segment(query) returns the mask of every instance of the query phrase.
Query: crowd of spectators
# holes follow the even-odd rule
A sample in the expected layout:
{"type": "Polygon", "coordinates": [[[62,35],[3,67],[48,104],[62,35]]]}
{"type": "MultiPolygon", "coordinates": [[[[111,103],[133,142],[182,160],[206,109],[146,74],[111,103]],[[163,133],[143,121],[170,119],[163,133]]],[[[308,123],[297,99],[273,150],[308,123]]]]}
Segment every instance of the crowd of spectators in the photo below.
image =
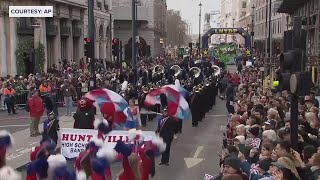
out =
{"type": "Polygon", "coordinates": [[[300,98],[299,103],[299,118],[298,143],[298,147],[294,149],[291,144],[291,125],[290,118],[291,96],[288,91],[281,91],[267,87],[262,87],[262,81],[258,67],[244,67],[238,75],[226,74],[223,81],[227,83],[225,93],[221,98],[226,98],[226,107],[230,115],[228,121],[224,135],[223,146],[223,150],[220,156],[221,159],[220,164],[221,166],[220,173],[211,179],[254,180],[260,179],[269,180],[294,180],[298,179],[311,180],[315,180],[320,179],[320,135],[319,102],[315,96],[316,91],[312,90],[310,94],[300,98]]]}

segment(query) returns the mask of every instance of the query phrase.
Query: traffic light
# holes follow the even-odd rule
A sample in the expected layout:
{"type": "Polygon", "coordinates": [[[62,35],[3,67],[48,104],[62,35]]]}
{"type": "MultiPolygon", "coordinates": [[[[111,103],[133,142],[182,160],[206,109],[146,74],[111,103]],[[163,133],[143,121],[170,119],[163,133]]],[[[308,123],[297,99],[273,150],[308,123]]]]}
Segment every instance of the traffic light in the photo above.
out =
{"type": "Polygon", "coordinates": [[[300,49],[296,48],[280,55],[280,74],[277,75],[277,79],[279,80],[279,89],[282,90],[290,90],[290,79],[292,74],[295,74],[297,80],[298,88],[297,86],[297,91],[298,95],[303,96],[310,93],[310,90],[314,85],[311,78],[310,72],[306,72],[304,71],[305,63],[304,59],[305,59],[303,51],[300,49]]]}
{"type": "Polygon", "coordinates": [[[276,78],[279,82],[279,87],[278,87],[280,91],[286,90],[290,91],[290,80],[291,74],[302,71],[302,60],[303,62],[302,56],[302,51],[299,49],[297,48],[293,50],[290,50],[287,52],[281,54],[280,57],[280,70],[277,74],[277,76],[276,78]]]}
{"type": "Polygon", "coordinates": [[[112,55],[116,57],[120,56],[119,55],[119,39],[118,38],[114,38],[112,41],[112,55]]]}
{"type": "Polygon", "coordinates": [[[289,50],[288,52],[280,54],[280,68],[282,73],[289,73],[300,72],[302,71],[304,66],[303,59],[303,54],[301,50],[296,48],[297,49],[292,50],[289,50]]]}
{"type": "Polygon", "coordinates": [[[85,41],[84,48],[84,55],[87,57],[91,57],[92,54],[91,49],[91,41],[89,37],[85,37],[87,38],[84,38],[84,43],[85,41]]]}

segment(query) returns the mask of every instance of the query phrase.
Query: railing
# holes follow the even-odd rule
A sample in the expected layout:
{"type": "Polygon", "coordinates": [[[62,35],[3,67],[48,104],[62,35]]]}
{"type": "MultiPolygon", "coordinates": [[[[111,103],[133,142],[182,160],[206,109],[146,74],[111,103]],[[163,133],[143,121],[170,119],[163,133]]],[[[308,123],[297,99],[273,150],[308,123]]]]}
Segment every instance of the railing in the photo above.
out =
{"type": "MultiPolygon", "coordinates": [[[[16,101],[15,102],[18,107],[22,107],[26,106],[26,104],[31,95],[30,90],[24,90],[22,91],[18,91],[15,97],[16,101]]],[[[53,89],[51,93],[53,97],[53,99],[55,99],[57,105],[61,107],[64,106],[64,98],[63,93],[59,90],[61,89],[53,89]]],[[[78,87],[77,89],[76,87],[77,95],[77,99],[81,99],[84,94],[84,93],[81,92],[82,87],[78,87]]],[[[74,100],[74,104],[76,104],[76,100],[75,98],[74,100]]]]}

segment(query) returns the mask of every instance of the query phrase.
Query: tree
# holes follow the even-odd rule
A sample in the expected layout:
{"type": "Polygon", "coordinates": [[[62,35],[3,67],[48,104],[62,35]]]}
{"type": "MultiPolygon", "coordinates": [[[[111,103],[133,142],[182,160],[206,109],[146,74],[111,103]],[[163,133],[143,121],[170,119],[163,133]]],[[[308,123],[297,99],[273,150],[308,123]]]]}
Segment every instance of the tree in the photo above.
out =
{"type": "Polygon", "coordinates": [[[187,24],[184,20],[183,22],[180,12],[175,10],[170,9],[168,10],[167,11],[167,41],[169,45],[174,46],[178,46],[187,45],[189,41],[189,38],[187,34],[187,24]]]}

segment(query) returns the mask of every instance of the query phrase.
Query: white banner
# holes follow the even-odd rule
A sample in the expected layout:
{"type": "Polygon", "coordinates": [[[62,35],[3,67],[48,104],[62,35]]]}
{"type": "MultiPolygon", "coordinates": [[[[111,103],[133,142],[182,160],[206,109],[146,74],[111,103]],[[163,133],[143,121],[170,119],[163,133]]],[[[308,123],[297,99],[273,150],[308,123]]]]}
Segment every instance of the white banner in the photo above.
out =
{"type": "MultiPolygon", "coordinates": [[[[61,137],[60,135],[61,141],[61,153],[64,157],[69,158],[74,158],[78,157],[79,153],[85,150],[87,144],[93,137],[97,136],[98,132],[97,130],[85,129],[81,129],[62,128],[60,131],[61,137]]],[[[110,148],[114,148],[118,140],[121,140],[127,143],[128,143],[128,131],[122,131],[112,130],[105,138],[105,140],[110,148]]],[[[142,133],[144,137],[144,141],[149,141],[153,139],[156,135],[155,132],[151,131],[143,131],[142,133]]]]}
{"type": "Polygon", "coordinates": [[[53,6],[9,6],[9,17],[53,17],[53,6]]]}

